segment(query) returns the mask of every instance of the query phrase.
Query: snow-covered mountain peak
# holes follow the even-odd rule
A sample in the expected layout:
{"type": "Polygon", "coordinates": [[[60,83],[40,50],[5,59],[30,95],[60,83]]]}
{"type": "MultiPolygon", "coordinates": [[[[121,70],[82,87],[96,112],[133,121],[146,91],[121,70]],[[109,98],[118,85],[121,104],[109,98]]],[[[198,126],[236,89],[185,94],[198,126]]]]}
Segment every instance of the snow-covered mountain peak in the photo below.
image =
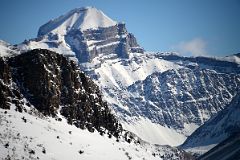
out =
{"type": "Polygon", "coordinates": [[[38,36],[42,36],[51,32],[56,34],[64,35],[71,30],[80,30],[82,31],[90,29],[94,29],[103,28],[107,27],[114,26],[118,23],[107,16],[100,10],[97,9],[93,7],[84,7],[82,8],[77,8],[70,11],[64,15],[61,16],[55,19],[51,20],[47,23],[40,27],[38,34],[38,36]]]}
{"type": "Polygon", "coordinates": [[[79,62],[90,62],[96,57],[103,55],[108,57],[112,57],[112,56],[120,58],[128,58],[129,53],[143,53],[144,49],[138,45],[137,41],[133,34],[129,33],[126,28],[124,23],[119,23],[111,19],[107,16],[101,11],[93,7],[86,7],[82,8],[78,8],[74,9],[63,15],[48,22],[40,27],[38,33],[38,38],[32,39],[24,42],[18,45],[18,48],[23,51],[26,51],[38,48],[49,49],[53,51],[67,56],[72,57],[79,62]]]}

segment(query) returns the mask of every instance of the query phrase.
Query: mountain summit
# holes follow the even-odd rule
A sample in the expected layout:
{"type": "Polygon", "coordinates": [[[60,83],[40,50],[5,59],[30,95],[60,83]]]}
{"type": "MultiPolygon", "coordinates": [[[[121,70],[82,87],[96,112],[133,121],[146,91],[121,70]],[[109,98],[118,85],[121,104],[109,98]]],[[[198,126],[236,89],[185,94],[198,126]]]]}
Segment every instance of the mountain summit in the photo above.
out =
{"type": "Polygon", "coordinates": [[[50,33],[50,32],[55,33],[62,35],[65,35],[68,31],[73,30],[78,30],[85,31],[83,30],[93,29],[104,28],[117,25],[117,22],[114,21],[107,16],[101,11],[93,7],[85,7],[81,8],[77,8],[72,10],[66,14],[59,17],[53,20],[51,20],[47,23],[40,27],[38,34],[38,36],[41,36],[50,33]]]}
{"type": "Polygon", "coordinates": [[[105,57],[105,59],[114,58],[128,58],[130,53],[136,52],[139,53],[143,53],[143,49],[138,44],[136,39],[133,34],[127,32],[125,24],[116,22],[112,20],[108,17],[101,11],[93,7],[87,7],[81,8],[74,9],[67,13],[53,20],[51,20],[42,26],[40,28],[38,32],[38,38],[32,39],[25,42],[19,45],[19,49],[23,51],[27,51],[33,49],[40,48],[45,49],[49,49],[58,53],[63,54],[66,56],[71,57],[81,63],[90,62],[96,57],[105,57]]]}

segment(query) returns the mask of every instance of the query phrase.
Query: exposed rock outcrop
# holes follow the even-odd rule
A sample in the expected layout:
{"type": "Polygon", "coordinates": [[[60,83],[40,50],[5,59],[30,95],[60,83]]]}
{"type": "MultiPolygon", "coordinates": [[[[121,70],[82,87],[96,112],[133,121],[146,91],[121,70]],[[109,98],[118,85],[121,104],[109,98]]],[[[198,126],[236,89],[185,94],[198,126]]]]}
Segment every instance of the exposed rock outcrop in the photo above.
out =
{"type": "Polygon", "coordinates": [[[0,87],[1,108],[9,109],[11,101],[17,101],[20,108],[24,108],[24,103],[19,102],[21,98],[25,98],[36,108],[45,115],[55,116],[59,111],[67,119],[69,123],[81,128],[87,128],[88,130],[93,132],[95,129],[100,132],[106,132],[117,137],[122,130],[121,124],[119,124],[115,117],[111,112],[107,105],[107,103],[102,100],[102,96],[98,88],[85,74],[80,71],[75,63],[56,53],[46,50],[37,49],[6,60],[0,59],[0,76],[1,80],[0,87]],[[8,87],[12,84],[15,84],[15,89],[8,87]]]}
{"type": "MultiPolygon", "coordinates": [[[[93,58],[94,58],[102,54],[103,55],[105,56],[111,54],[115,54],[117,58],[118,57],[123,58],[128,58],[129,54],[129,52],[138,52],[143,53],[143,49],[138,45],[136,39],[133,34],[127,32],[125,25],[126,24],[120,23],[119,24],[105,28],[91,29],[86,30],[82,31],[77,29],[73,29],[63,36],[66,42],[71,48],[74,52],[77,58],[80,63],[85,62],[91,62],[93,58]]],[[[48,34],[52,36],[58,37],[60,35],[53,33],[48,34]]]]}
{"type": "Polygon", "coordinates": [[[8,64],[4,58],[0,57],[0,108],[6,109],[10,109],[10,105],[13,104],[15,105],[17,110],[22,111],[21,105],[23,105],[23,96],[21,95],[19,90],[17,86],[13,83],[12,82],[12,75],[10,66],[8,64]]]}

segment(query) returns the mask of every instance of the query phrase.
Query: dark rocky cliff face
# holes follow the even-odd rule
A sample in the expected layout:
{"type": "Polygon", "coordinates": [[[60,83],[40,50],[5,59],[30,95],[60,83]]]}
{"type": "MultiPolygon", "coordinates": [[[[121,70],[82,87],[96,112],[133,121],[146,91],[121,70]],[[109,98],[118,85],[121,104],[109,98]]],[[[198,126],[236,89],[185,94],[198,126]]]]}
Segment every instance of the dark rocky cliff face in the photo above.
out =
{"type": "Polygon", "coordinates": [[[1,57],[0,58],[0,108],[6,109],[10,109],[10,105],[13,104],[15,105],[17,110],[21,111],[21,105],[23,105],[23,97],[20,93],[19,90],[12,81],[12,74],[10,70],[11,69],[6,60],[1,57]]]}
{"type": "Polygon", "coordinates": [[[1,99],[0,103],[0,107],[4,109],[9,109],[10,106],[9,105],[7,102],[7,98],[9,95],[9,90],[7,86],[7,84],[9,84],[10,79],[9,68],[8,66],[2,58],[0,56],[0,80],[1,78],[0,85],[0,91],[1,89],[0,95],[0,99],[1,99]]]}
{"type": "Polygon", "coordinates": [[[111,112],[107,105],[107,103],[102,100],[102,96],[97,86],[87,77],[80,71],[75,63],[56,53],[46,50],[37,49],[6,60],[0,59],[0,108],[9,109],[11,104],[15,104],[21,111],[24,107],[24,105],[32,105],[41,112],[46,115],[55,116],[59,111],[67,119],[69,123],[81,128],[87,128],[88,130],[93,132],[95,128],[98,132],[107,132],[117,137],[122,130],[121,124],[119,124],[115,117],[111,112]],[[24,100],[25,98],[28,104],[24,104],[23,98],[24,100]]]}

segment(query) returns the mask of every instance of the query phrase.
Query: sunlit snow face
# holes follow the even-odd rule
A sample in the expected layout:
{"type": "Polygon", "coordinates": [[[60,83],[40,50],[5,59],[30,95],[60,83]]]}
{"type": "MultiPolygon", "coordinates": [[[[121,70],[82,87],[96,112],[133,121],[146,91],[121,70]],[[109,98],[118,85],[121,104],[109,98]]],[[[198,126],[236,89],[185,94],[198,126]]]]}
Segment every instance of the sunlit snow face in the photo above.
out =
{"type": "Polygon", "coordinates": [[[104,14],[103,12],[95,8],[91,7],[86,7],[88,8],[81,8],[75,9],[62,16],[55,19],[42,26],[39,31],[39,36],[41,36],[51,32],[55,34],[64,35],[68,32],[72,30],[79,30],[83,31],[89,29],[96,29],[100,27],[104,27],[115,26],[117,23],[104,14]]]}

